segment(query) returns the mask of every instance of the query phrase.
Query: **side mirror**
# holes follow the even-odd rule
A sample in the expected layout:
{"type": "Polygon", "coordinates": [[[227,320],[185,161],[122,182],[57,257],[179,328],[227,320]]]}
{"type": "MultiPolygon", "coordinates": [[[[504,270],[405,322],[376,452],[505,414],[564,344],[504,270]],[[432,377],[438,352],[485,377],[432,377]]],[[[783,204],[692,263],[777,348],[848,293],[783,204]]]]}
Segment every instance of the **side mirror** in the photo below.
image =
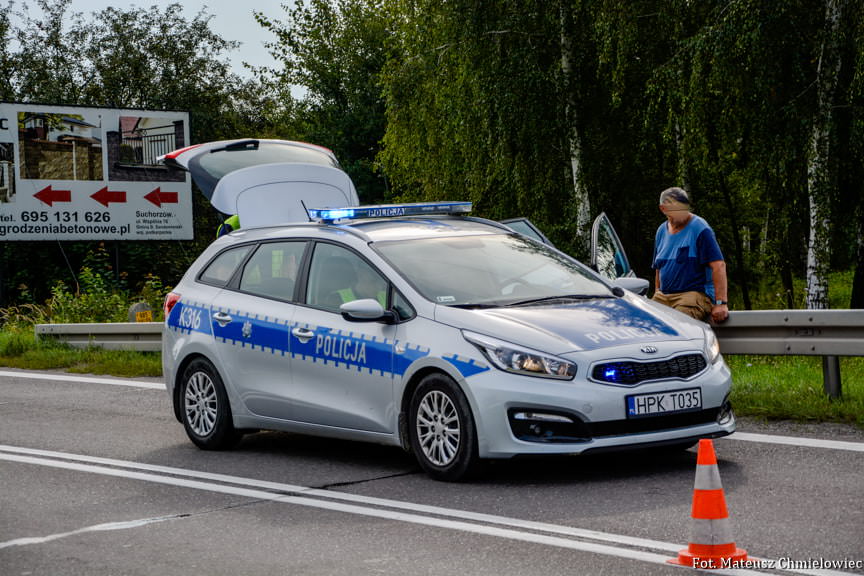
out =
{"type": "Polygon", "coordinates": [[[384,309],[378,301],[374,299],[359,299],[341,305],[339,309],[342,316],[345,320],[353,322],[375,322],[382,321],[386,323],[394,323],[396,317],[394,313],[384,309]]]}
{"type": "Polygon", "coordinates": [[[616,289],[625,289],[645,297],[647,295],[650,284],[648,280],[636,277],[622,277],[614,280],[613,287],[613,293],[619,296],[623,296],[623,292],[619,294],[616,289]]]}

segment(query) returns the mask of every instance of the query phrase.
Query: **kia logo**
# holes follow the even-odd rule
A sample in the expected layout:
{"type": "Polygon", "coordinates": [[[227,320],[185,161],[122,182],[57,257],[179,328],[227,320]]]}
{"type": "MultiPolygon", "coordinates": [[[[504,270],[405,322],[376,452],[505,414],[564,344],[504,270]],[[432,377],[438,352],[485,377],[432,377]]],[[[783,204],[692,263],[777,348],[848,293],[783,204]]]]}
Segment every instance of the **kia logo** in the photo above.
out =
{"type": "Polygon", "coordinates": [[[658,349],[653,346],[647,345],[640,348],[643,353],[649,354],[652,354],[658,352],[658,349]]]}

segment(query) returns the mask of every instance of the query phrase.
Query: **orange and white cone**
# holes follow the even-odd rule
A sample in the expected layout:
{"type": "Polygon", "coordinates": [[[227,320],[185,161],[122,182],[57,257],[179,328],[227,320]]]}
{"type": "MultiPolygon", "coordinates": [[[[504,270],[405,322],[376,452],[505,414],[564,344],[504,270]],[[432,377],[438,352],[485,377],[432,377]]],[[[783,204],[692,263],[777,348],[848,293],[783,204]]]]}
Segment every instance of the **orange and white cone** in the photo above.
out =
{"type": "Polygon", "coordinates": [[[741,567],[748,559],[746,550],[737,548],[732,533],[712,440],[702,438],[699,442],[692,509],[692,537],[687,549],[680,551],[677,558],[668,560],[670,563],[705,569],[741,567]]]}

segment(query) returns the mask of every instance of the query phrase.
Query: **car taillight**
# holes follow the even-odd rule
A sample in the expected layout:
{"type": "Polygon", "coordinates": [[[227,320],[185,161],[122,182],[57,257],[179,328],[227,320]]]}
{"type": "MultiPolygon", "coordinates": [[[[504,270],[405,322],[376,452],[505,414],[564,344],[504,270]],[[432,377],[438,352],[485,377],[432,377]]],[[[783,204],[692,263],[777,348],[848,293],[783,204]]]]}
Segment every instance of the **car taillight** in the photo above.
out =
{"type": "Polygon", "coordinates": [[[171,311],[176,303],[180,301],[181,295],[174,292],[169,292],[165,298],[163,307],[164,315],[166,321],[169,316],[171,311]]]}
{"type": "Polygon", "coordinates": [[[202,144],[195,144],[190,146],[175,150],[169,153],[164,155],[164,158],[170,160],[175,160],[179,156],[186,152],[198,147],[202,144]]]}

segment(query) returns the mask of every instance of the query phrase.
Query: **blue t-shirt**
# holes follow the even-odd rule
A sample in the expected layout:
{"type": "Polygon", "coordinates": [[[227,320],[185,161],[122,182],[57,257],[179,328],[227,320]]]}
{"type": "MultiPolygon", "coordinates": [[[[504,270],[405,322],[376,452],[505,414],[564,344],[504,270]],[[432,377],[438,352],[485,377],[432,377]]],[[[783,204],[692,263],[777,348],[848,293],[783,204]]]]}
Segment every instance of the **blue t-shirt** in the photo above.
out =
{"type": "Polygon", "coordinates": [[[694,214],[686,226],[676,234],[670,234],[666,221],[660,225],[655,236],[655,244],[652,268],[659,270],[661,286],[657,287],[664,293],[676,293],[690,291],[704,292],[713,300],[715,296],[711,269],[708,263],[724,259],[713,230],[704,219],[694,214]]]}

